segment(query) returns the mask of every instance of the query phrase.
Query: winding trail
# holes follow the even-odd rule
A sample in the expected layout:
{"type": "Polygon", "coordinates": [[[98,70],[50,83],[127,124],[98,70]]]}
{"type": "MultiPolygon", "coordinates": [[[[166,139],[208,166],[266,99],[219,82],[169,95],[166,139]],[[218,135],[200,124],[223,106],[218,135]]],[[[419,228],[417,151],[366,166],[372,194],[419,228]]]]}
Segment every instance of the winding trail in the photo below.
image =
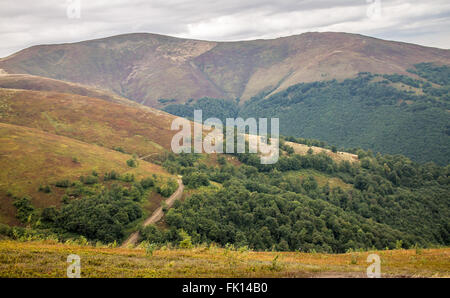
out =
{"type": "MultiPolygon", "coordinates": [[[[177,179],[178,187],[178,189],[164,202],[166,203],[168,208],[170,208],[176,200],[180,198],[183,192],[184,186],[181,179],[177,179]]],[[[144,227],[157,222],[162,218],[164,214],[162,210],[162,207],[160,206],[153,212],[151,216],[146,219],[143,224],[144,227]]],[[[137,231],[133,233],[122,243],[121,247],[126,247],[131,244],[135,245],[139,238],[139,231],[137,231]]]]}

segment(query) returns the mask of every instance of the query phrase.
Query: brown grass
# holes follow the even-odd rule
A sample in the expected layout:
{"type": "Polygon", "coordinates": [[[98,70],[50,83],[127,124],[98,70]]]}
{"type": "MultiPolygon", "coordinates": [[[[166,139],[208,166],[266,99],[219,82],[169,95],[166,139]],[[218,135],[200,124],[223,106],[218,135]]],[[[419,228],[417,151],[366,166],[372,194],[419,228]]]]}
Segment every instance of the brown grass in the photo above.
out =
{"type": "Polygon", "coordinates": [[[289,252],[241,252],[212,247],[201,247],[190,249],[164,249],[156,250],[152,256],[146,254],[145,250],[140,248],[106,248],[61,244],[50,242],[20,242],[5,240],[0,242],[0,277],[65,277],[68,264],[66,260],[69,254],[78,254],[81,258],[81,277],[88,277],[365,277],[367,265],[366,258],[370,253],[378,253],[381,259],[381,272],[384,277],[450,277],[450,249],[425,249],[418,254],[415,250],[403,250],[364,252],[341,254],[329,254],[289,252]]]}
{"type": "Polygon", "coordinates": [[[175,132],[170,130],[171,121],[175,117],[161,112],[154,112],[149,109],[127,106],[95,98],[71,94],[42,91],[32,91],[9,89],[0,89],[0,122],[36,128],[41,130],[109,148],[122,147],[127,153],[136,153],[140,156],[161,152],[165,149],[169,149],[171,140],[175,132]]]}

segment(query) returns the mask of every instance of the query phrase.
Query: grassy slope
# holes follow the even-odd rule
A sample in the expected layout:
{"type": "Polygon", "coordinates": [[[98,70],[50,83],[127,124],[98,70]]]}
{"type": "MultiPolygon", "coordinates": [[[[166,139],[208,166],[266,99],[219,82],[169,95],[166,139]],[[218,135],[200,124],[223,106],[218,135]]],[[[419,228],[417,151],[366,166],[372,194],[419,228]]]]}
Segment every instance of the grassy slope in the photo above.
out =
{"type": "Polygon", "coordinates": [[[85,85],[38,76],[23,74],[0,74],[0,88],[11,89],[18,89],[40,91],[48,91],[79,95],[101,99],[112,102],[142,109],[155,114],[164,116],[162,112],[120,96],[110,91],[100,89],[85,85]]]}
{"type": "Polygon", "coordinates": [[[213,247],[209,248],[177,249],[156,250],[152,256],[146,255],[145,249],[115,248],[106,248],[61,244],[48,241],[44,242],[22,242],[3,240],[0,243],[0,277],[66,277],[67,264],[66,259],[69,254],[78,254],[81,258],[81,277],[88,277],[365,277],[368,264],[365,260],[370,253],[377,253],[381,259],[381,270],[382,276],[395,277],[403,276],[414,277],[450,277],[450,248],[441,249],[380,251],[339,254],[317,254],[293,252],[238,252],[213,247]]]}
{"type": "Polygon", "coordinates": [[[286,141],[285,143],[294,149],[295,154],[306,155],[308,151],[311,147],[313,154],[317,154],[323,152],[325,153],[337,162],[343,161],[356,162],[358,161],[358,157],[357,155],[345,152],[340,152],[340,151],[335,153],[328,149],[323,148],[314,146],[310,146],[302,144],[286,141]]]}
{"type": "Polygon", "coordinates": [[[0,89],[0,122],[36,128],[52,133],[69,137],[108,148],[121,147],[128,153],[136,153],[140,156],[161,152],[170,148],[170,142],[174,132],[170,130],[170,124],[174,116],[159,112],[105,101],[105,100],[72,94],[42,91],[33,91],[10,89],[0,89]]]}
{"type": "MultiPolygon", "coordinates": [[[[7,124],[0,123],[0,159],[2,167],[0,174],[0,222],[11,224],[18,224],[15,214],[15,209],[12,205],[13,199],[7,195],[8,190],[13,196],[30,195],[34,206],[39,208],[54,205],[59,206],[61,197],[64,193],[64,189],[59,189],[53,186],[51,193],[47,194],[38,191],[39,185],[51,184],[61,179],[78,180],[79,176],[90,174],[94,169],[101,175],[107,171],[115,170],[120,173],[132,173],[138,178],[148,177],[153,174],[168,175],[161,167],[144,161],[139,161],[139,168],[129,168],[126,163],[130,156],[119,152],[95,145],[89,144],[65,137],[43,132],[35,129],[7,124]],[[72,162],[75,156],[78,162],[72,162]]],[[[159,196],[154,196],[150,199],[160,200],[159,196]]]]}

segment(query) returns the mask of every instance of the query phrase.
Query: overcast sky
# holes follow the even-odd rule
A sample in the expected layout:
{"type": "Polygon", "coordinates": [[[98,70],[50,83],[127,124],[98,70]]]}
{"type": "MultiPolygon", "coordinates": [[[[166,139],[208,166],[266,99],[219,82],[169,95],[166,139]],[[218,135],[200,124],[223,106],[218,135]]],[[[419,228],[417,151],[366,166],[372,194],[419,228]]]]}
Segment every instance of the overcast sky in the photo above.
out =
{"type": "Polygon", "coordinates": [[[39,44],[72,42],[134,32],[147,32],[165,34],[180,37],[220,41],[241,40],[286,36],[311,31],[333,31],[357,33],[385,39],[409,42],[423,45],[450,49],[450,0],[418,1],[394,0],[229,0],[224,1],[212,0],[62,0],[0,0],[0,57],[4,57],[29,46],[39,44]]]}

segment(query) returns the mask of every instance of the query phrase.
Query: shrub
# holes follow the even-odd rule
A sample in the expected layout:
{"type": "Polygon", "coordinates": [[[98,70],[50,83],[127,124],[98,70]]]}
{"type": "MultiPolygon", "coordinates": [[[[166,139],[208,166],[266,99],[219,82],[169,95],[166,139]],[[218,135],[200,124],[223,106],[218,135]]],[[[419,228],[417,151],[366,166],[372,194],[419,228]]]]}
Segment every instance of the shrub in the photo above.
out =
{"type": "Polygon", "coordinates": [[[208,186],[210,183],[206,174],[202,173],[193,173],[185,175],[184,175],[182,179],[183,180],[183,184],[192,188],[197,188],[201,186],[208,186]]]}
{"type": "Polygon", "coordinates": [[[7,225],[0,223],[0,235],[10,236],[11,232],[11,228],[7,225]]]}
{"type": "Polygon", "coordinates": [[[38,190],[41,192],[48,193],[52,192],[51,191],[51,189],[49,185],[45,185],[45,186],[40,185],[38,190]]]}
{"type": "Polygon", "coordinates": [[[126,160],[128,161],[126,162],[129,167],[137,167],[137,163],[135,159],[128,159],[130,160],[126,160]]]}
{"type": "Polygon", "coordinates": [[[190,248],[192,247],[191,236],[188,235],[184,230],[180,230],[179,233],[179,234],[182,239],[179,244],[179,247],[182,248],[190,248]]]}
{"type": "Polygon", "coordinates": [[[218,163],[221,165],[225,165],[227,161],[226,160],[224,156],[219,156],[217,159],[218,163]]]}
{"type": "Polygon", "coordinates": [[[17,210],[16,216],[22,223],[29,222],[34,211],[35,210],[31,203],[31,199],[27,197],[23,197],[23,198],[15,200],[13,204],[16,208],[17,210]]]}
{"type": "Polygon", "coordinates": [[[55,207],[51,206],[53,207],[48,207],[43,209],[41,215],[41,219],[44,221],[49,222],[53,222],[56,220],[58,213],[58,212],[55,207]]]}
{"type": "Polygon", "coordinates": [[[154,181],[153,179],[148,177],[149,178],[143,178],[140,183],[143,188],[146,189],[150,188],[150,187],[154,186],[154,181]]]}
{"type": "Polygon", "coordinates": [[[90,175],[89,175],[85,177],[82,176],[80,177],[80,181],[87,185],[94,184],[98,182],[98,178],[94,176],[90,175]]]}
{"type": "Polygon", "coordinates": [[[57,187],[66,188],[70,186],[70,181],[66,179],[62,180],[60,180],[55,183],[56,188],[57,187]]]}
{"type": "Polygon", "coordinates": [[[116,180],[120,179],[120,176],[116,171],[112,170],[112,171],[108,173],[107,171],[104,175],[104,179],[105,181],[110,180],[116,180]]]}
{"type": "Polygon", "coordinates": [[[124,149],[121,147],[114,147],[113,150],[123,153],[125,153],[124,149]]]}
{"type": "Polygon", "coordinates": [[[167,197],[168,197],[174,193],[178,187],[178,185],[176,181],[172,179],[169,180],[169,181],[161,185],[157,186],[157,192],[161,194],[162,196],[167,197]]]}
{"type": "Polygon", "coordinates": [[[134,175],[129,173],[128,173],[124,175],[123,174],[122,181],[127,182],[133,182],[135,179],[134,175]]]}

